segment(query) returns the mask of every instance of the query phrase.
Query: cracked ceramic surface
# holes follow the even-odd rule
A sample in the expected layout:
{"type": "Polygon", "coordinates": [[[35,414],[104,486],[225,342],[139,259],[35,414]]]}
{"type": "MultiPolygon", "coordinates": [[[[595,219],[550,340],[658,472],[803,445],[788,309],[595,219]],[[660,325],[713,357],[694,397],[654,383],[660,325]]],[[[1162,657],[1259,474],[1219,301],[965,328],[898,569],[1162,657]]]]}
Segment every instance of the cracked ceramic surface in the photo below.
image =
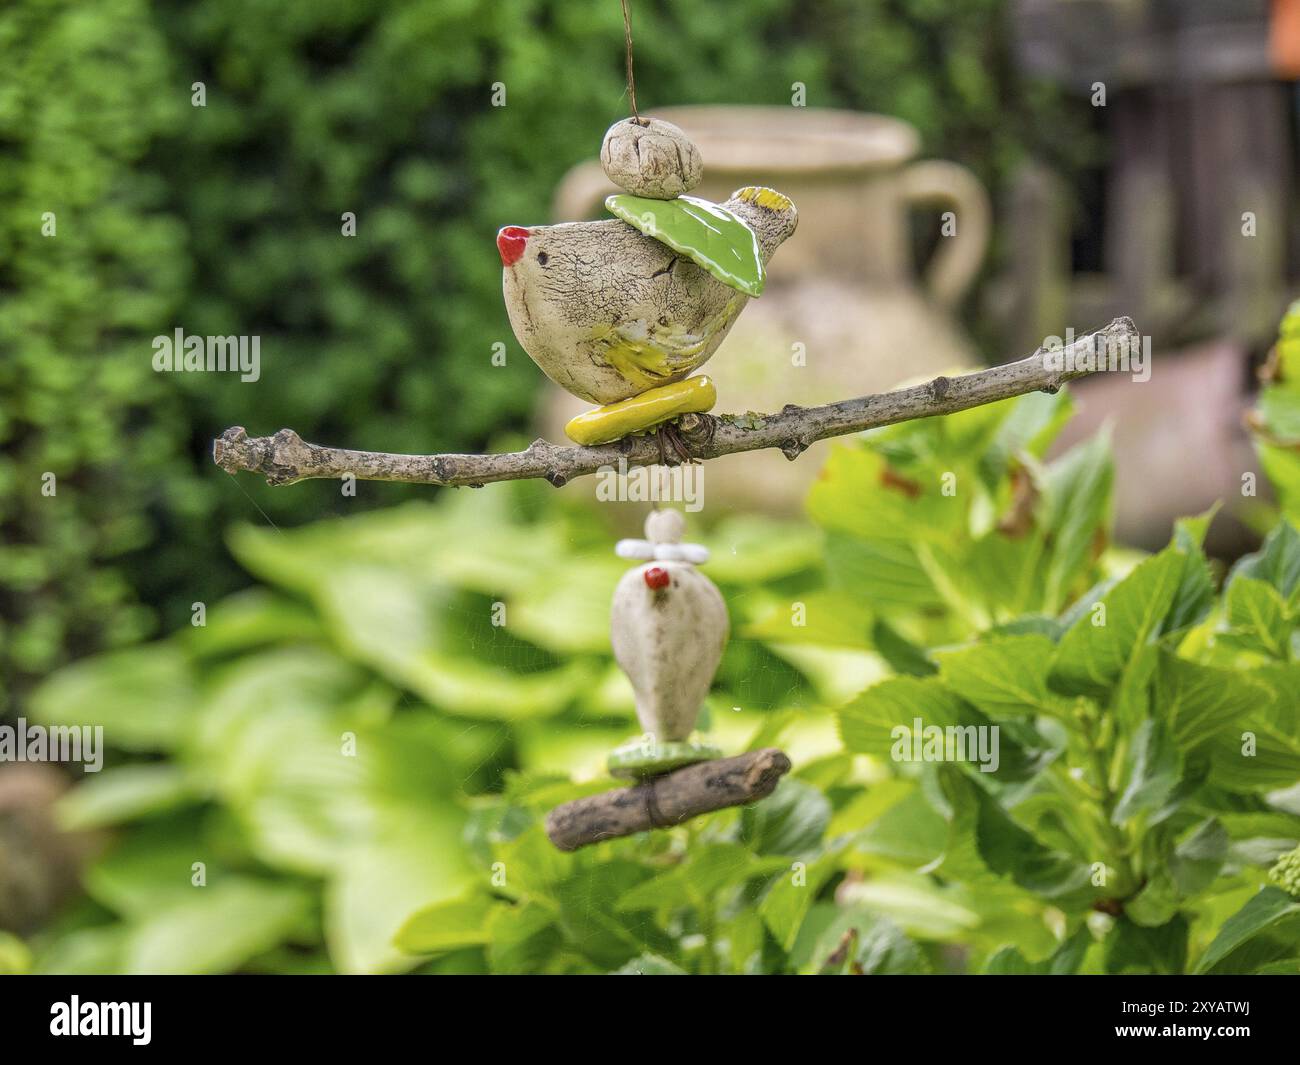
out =
{"type": "Polygon", "coordinates": [[[635,195],[659,199],[670,199],[695,188],[703,178],[703,164],[697,147],[678,126],[660,119],[633,117],[615,123],[606,132],[600,152],[601,163],[607,177],[618,186],[635,195]]]}
{"type": "MultiPolygon", "coordinates": [[[[618,219],[533,227],[505,227],[497,237],[504,267],[504,297],[512,328],[522,347],[552,381],[590,403],[609,404],[688,377],[714,354],[749,298],[715,278],[684,255],[618,219]]],[[[795,230],[798,215],[791,203],[742,188],[722,205],[755,230],[763,264],[795,230]]]]}
{"type": "MultiPolygon", "coordinates": [[[[646,733],[660,743],[685,740],[692,731],[719,664],[730,631],[726,606],[717,587],[689,561],[658,558],[627,571],[615,589],[611,615],[611,638],[616,659],[633,684],[638,720],[646,733]]],[[[674,511],[653,512],[647,523],[645,544],[681,548],[696,547],[677,543],[681,534],[681,518],[657,517],[674,511]]]]}

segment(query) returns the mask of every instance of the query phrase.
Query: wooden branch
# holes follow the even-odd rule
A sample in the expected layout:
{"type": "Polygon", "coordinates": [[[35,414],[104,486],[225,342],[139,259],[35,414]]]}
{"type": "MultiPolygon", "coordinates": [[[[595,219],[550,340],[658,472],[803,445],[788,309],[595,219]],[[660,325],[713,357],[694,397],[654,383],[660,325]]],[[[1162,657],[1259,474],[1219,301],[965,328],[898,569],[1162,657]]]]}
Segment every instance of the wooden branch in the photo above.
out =
{"type": "Polygon", "coordinates": [[[770,795],[791,764],[786,754],[775,748],[767,748],[734,757],[712,760],[685,767],[632,787],[620,788],[560,805],[548,814],[545,823],[547,835],[559,850],[571,851],[587,845],[652,829],[675,826],[693,817],[725,808],[755,802],[770,795]]]}
{"type": "MultiPolygon", "coordinates": [[[[778,414],[734,416],[686,415],[676,424],[693,460],[776,447],[791,461],[816,441],[918,418],[948,414],[1035,391],[1055,392],[1064,383],[1092,371],[1073,366],[1073,360],[1088,351],[1098,352],[1104,366],[1106,351],[1125,351],[1140,339],[1132,319],[1123,317],[1055,352],[1050,366],[1045,347],[1019,361],[951,378],[941,376],[921,385],[815,407],[785,406],[778,414]]],[[[295,431],[283,428],[273,436],[251,438],[243,427],[231,427],[213,442],[214,462],[228,472],[262,472],[272,486],[308,479],[337,478],[350,474],[359,479],[478,487],[490,482],[539,477],[556,486],[603,468],[627,469],[664,463],[665,457],[654,434],[631,436],[612,444],[590,447],[557,445],[538,439],[520,453],[408,455],[331,448],[303,441],[295,431]]]]}

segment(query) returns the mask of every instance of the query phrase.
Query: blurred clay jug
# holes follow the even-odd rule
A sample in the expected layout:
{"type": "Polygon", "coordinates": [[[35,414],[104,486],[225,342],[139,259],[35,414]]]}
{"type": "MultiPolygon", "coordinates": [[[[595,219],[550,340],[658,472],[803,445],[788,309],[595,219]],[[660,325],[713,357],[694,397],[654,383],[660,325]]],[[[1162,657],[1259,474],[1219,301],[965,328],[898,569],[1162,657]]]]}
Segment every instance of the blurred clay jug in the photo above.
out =
{"type": "MultiPolygon", "coordinates": [[[[815,405],[887,390],[903,381],[976,364],[975,353],[951,315],[977,273],[988,243],[990,216],[987,194],[972,173],[954,162],[914,159],[920,139],[911,125],[881,115],[793,107],[711,106],[666,109],[653,115],[677,124],[695,141],[704,161],[704,182],[691,194],[719,202],[744,185],[767,185],[789,195],[799,211],[798,231],[774,255],[763,296],[749,302],[725,341],[704,369],[716,382],[720,399],[714,413],[774,412],[786,404],[815,405]],[[919,206],[953,213],[930,261],[919,275],[911,251],[908,214],[919,206]]],[[[816,446],[792,464],[775,451],[729,456],[706,463],[705,501],[782,511],[794,510],[819,466],[823,448],[816,446]]],[[[553,209],[558,222],[601,217],[605,196],[617,191],[594,160],[571,169],[557,190],[553,209]]],[[[542,414],[547,437],[563,441],[562,423],[585,405],[553,385],[542,414]]]]}

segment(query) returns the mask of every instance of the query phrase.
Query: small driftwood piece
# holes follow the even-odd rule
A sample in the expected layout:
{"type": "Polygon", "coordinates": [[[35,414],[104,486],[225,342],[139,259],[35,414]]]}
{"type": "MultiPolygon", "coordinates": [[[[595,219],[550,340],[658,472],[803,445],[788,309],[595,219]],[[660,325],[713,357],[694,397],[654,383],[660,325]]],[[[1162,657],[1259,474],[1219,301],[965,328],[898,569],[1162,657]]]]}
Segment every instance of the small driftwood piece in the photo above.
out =
{"type": "Polygon", "coordinates": [[[707,812],[754,802],[771,795],[781,777],[791,769],[790,759],[777,748],[766,748],[733,757],[708,761],[685,767],[630,787],[616,789],[559,805],[548,814],[544,825],[548,836],[558,849],[569,852],[591,844],[652,829],[670,827],[707,812]]]}

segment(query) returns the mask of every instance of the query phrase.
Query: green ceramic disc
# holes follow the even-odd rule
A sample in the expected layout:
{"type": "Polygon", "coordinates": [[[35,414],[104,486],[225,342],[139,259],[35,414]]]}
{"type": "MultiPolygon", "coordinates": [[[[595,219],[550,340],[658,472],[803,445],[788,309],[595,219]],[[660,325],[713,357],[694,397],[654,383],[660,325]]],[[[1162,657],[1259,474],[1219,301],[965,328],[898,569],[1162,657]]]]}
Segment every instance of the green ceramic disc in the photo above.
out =
{"type": "Polygon", "coordinates": [[[627,778],[638,779],[662,774],[684,766],[721,757],[721,750],[705,744],[682,741],[649,744],[638,739],[618,747],[608,755],[607,767],[611,775],[627,778]]]}
{"type": "Polygon", "coordinates": [[[751,297],[760,296],[765,282],[765,272],[755,232],[732,212],[712,202],[691,196],[680,196],[667,200],[652,199],[628,194],[615,194],[604,201],[608,210],[643,233],[660,241],[690,259],[717,279],[751,297]]]}

